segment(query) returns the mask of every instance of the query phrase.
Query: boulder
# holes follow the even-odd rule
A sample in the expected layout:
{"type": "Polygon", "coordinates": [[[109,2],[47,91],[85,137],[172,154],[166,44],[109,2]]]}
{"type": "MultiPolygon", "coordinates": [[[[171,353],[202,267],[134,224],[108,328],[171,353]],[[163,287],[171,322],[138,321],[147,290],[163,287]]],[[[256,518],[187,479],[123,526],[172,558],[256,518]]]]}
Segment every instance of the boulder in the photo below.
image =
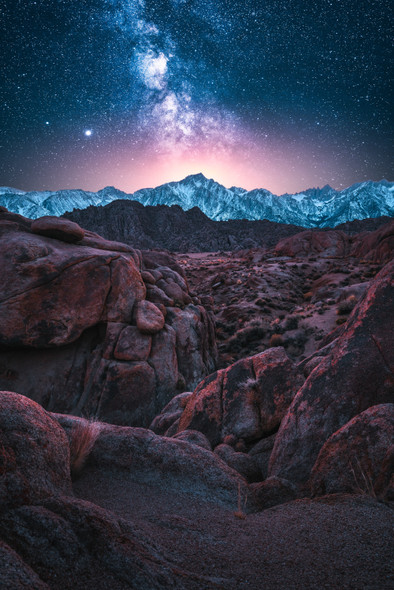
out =
{"type": "MultiPolygon", "coordinates": [[[[243,452],[238,452],[231,446],[227,444],[220,444],[215,448],[214,452],[228,465],[243,476],[248,482],[255,482],[263,480],[262,474],[257,464],[253,457],[243,452]]],[[[188,431],[184,431],[185,434],[188,431]]]]}
{"type": "Polygon", "coordinates": [[[270,459],[269,474],[283,477],[302,484],[307,482],[312,468],[322,447],[329,437],[353,418],[371,406],[392,402],[394,393],[394,333],[388,318],[392,317],[394,296],[394,261],[387,264],[371,283],[370,287],[351,314],[342,333],[335,342],[331,351],[312,372],[294,399],[281,424],[270,459]]]}
{"type": "Polygon", "coordinates": [[[207,438],[200,432],[191,430],[187,430],[174,435],[173,439],[185,441],[191,444],[194,444],[211,452],[211,446],[207,438]]]}
{"type": "MultiPolygon", "coordinates": [[[[56,588],[82,590],[89,588],[100,590],[115,588],[119,590],[148,590],[183,589],[183,585],[169,567],[168,561],[161,555],[156,547],[129,523],[93,504],[70,497],[62,496],[43,501],[38,505],[25,505],[6,512],[2,517],[0,524],[0,535],[12,549],[23,556],[23,560],[27,565],[18,574],[17,580],[32,579],[32,585],[11,586],[9,590],[56,588]]],[[[10,579],[10,574],[6,572],[6,578],[10,579]]],[[[185,576],[183,572],[179,572],[181,578],[185,576]]],[[[19,563],[24,564],[20,558],[19,563]]]]}
{"type": "MultiPolygon", "coordinates": [[[[247,485],[245,479],[232,469],[214,453],[200,445],[182,440],[155,435],[152,431],[141,428],[123,427],[101,423],[99,435],[89,456],[79,480],[83,484],[84,479],[94,481],[96,477],[101,477],[117,473],[131,483],[148,484],[153,487],[158,487],[171,493],[180,492],[231,507],[236,507],[237,503],[238,485],[243,495],[247,495],[247,485]]],[[[76,417],[57,415],[53,415],[69,432],[76,417]]],[[[252,502],[247,509],[253,509],[252,502]]]]}
{"type": "Polygon", "coordinates": [[[72,243],[81,241],[84,237],[84,231],[77,223],[64,219],[53,216],[45,216],[31,222],[31,229],[33,233],[66,242],[72,243]]]}
{"type": "MultiPolygon", "coordinates": [[[[30,397],[51,411],[87,416],[91,415],[118,423],[146,426],[169,400],[183,389],[189,389],[215,368],[217,354],[212,317],[201,305],[197,310],[187,302],[187,284],[183,275],[178,273],[179,267],[169,254],[157,252],[145,255],[124,244],[110,242],[89,231],[77,245],[31,232],[31,224],[41,225],[16,215],[1,213],[0,218],[0,263],[4,279],[0,286],[0,389],[10,389],[30,397]],[[154,304],[146,299],[153,282],[162,279],[174,285],[184,294],[182,309],[176,308],[178,322],[182,327],[182,337],[176,331],[166,306],[175,303],[163,293],[165,300],[154,304]],[[189,351],[188,342],[193,343],[189,372],[179,373],[179,361],[186,369],[190,362],[183,357],[189,351]],[[143,265],[149,263],[149,272],[143,265]]],[[[72,222],[60,220],[63,228],[72,222]]]]}
{"type": "Polygon", "coordinates": [[[367,233],[363,233],[354,237],[351,250],[351,255],[360,258],[369,260],[373,262],[388,262],[393,258],[394,252],[394,219],[388,223],[374,231],[367,233]]]}
{"type": "Polygon", "coordinates": [[[344,257],[350,252],[350,237],[344,232],[339,230],[325,231],[307,230],[279,241],[275,248],[275,254],[278,256],[303,257],[314,254],[318,254],[323,257],[344,257]]]}
{"type": "Polygon", "coordinates": [[[26,233],[11,232],[0,241],[0,265],[6,280],[0,285],[0,342],[2,346],[41,348],[60,346],[76,341],[84,331],[103,321],[130,322],[134,302],[145,297],[145,288],[138,270],[129,255],[84,248],[26,233]]]}
{"type": "Polygon", "coordinates": [[[12,392],[0,391],[0,505],[3,509],[39,501],[52,495],[71,493],[70,466],[68,441],[63,430],[55,420],[41,407],[35,402],[21,395],[12,392]]]}
{"type": "Polygon", "coordinates": [[[143,300],[138,303],[136,310],[136,324],[139,331],[143,334],[155,334],[164,328],[165,319],[162,313],[158,307],[149,301],[143,300]]]}
{"type": "Polygon", "coordinates": [[[283,478],[273,476],[260,483],[256,483],[249,485],[253,494],[253,498],[260,510],[266,509],[276,505],[291,501],[297,499],[297,488],[293,483],[283,478]]]}
{"type": "Polygon", "coordinates": [[[18,590],[22,589],[37,590],[50,590],[49,586],[41,580],[37,574],[32,570],[14,550],[6,544],[0,541],[0,559],[1,587],[5,590],[18,590]]]}
{"type": "Polygon", "coordinates": [[[142,334],[137,326],[127,326],[122,329],[119,335],[113,355],[116,359],[130,361],[147,361],[151,351],[152,339],[150,335],[142,334]]]}
{"type": "Polygon", "coordinates": [[[311,490],[314,495],[321,495],[339,492],[360,492],[375,496],[377,492],[384,493],[389,485],[392,472],[392,466],[388,456],[394,456],[394,404],[382,404],[369,408],[356,416],[331,436],[322,447],[311,473],[311,490]]]}
{"type": "Polygon", "coordinates": [[[179,419],[183,412],[187,401],[193,393],[191,392],[183,392],[173,397],[170,401],[153,420],[149,427],[150,430],[160,435],[165,435],[172,424],[179,419]]]}
{"type": "Polygon", "coordinates": [[[199,376],[208,374],[215,370],[217,358],[217,351],[215,335],[215,326],[212,314],[206,311],[204,307],[200,305],[189,304],[183,309],[169,306],[166,321],[175,331],[176,335],[176,345],[178,364],[178,369],[184,378],[188,388],[192,390],[201,380],[199,376]]]}
{"type": "Polygon", "coordinates": [[[205,434],[213,446],[220,444],[226,436],[233,435],[236,439],[257,440],[277,429],[291,402],[298,389],[303,384],[303,378],[281,346],[239,361],[207,377],[197,386],[188,402],[180,420],[178,432],[188,429],[199,430],[205,434]]]}
{"type": "Polygon", "coordinates": [[[275,442],[276,433],[272,435],[262,439],[258,442],[249,450],[248,454],[252,457],[254,461],[257,465],[261,473],[262,479],[266,479],[268,474],[268,468],[270,456],[275,442]]]}

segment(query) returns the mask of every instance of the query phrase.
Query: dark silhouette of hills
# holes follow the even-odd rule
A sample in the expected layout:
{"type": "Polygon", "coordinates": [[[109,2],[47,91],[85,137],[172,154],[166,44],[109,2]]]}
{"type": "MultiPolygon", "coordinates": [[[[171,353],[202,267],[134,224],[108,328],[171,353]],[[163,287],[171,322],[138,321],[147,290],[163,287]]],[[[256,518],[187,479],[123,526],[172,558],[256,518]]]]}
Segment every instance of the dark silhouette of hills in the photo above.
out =
{"type": "MultiPolygon", "coordinates": [[[[272,248],[279,240],[305,230],[303,227],[262,220],[257,221],[245,220],[214,221],[209,218],[196,207],[185,212],[179,205],[168,206],[164,205],[144,206],[137,201],[117,200],[105,206],[91,206],[85,209],[66,213],[63,217],[76,222],[81,226],[110,240],[123,242],[142,249],[162,248],[177,252],[233,250],[260,247],[272,248]]],[[[373,231],[391,219],[387,217],[372,219],[358,220],[337,226],[350,234],[362,231],[373,231]]]]}

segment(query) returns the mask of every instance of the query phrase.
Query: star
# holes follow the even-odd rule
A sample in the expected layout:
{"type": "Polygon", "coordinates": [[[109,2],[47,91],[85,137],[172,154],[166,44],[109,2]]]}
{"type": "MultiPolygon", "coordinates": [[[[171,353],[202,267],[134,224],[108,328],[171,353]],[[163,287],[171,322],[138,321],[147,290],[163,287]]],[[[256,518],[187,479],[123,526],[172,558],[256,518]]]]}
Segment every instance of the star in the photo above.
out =
{"type": "Polygon", "coordinates": [[[88,137],[92,136],[93,132],[93,130],[89,129],[85,129],[87,130],[83,130],[85,131],[83,132],[86,137],[88,137]]]}

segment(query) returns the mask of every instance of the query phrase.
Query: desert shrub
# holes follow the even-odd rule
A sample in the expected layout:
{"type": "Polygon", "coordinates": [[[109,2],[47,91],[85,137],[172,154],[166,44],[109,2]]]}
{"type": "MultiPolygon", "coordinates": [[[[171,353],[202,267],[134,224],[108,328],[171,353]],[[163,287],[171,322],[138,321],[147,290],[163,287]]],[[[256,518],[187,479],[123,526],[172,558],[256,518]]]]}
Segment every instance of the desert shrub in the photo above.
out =
{"type": "Polygon", "coordinates": [[[304,293],[303,297],[305,301],[310,301],[313,295],[314,294],[310,291],[309,291],[305,293],[304,293]]]}
{"type": "Polygon", "coordinates": [[[339,316],[336,320],[336,324],[339,325],[340,325],[346,322],[347,321],[347,317],[345,316],[339,316]]]}
{"type": "Polygon", "coordinates": [[[355,306],[357,302],[356,296],[352,295],[345,300],[341,301],[338,305],[337,310],[337,314],[340,315],[348,314],[352,311],[355,306]]]}
{"type": "Polygon", "coordinates": [[[93,419],[91,420],[80,418],[72,427],[70,435],[70,468],[72,476],[77,476],[81,471],[99,435],[101,428],[101,423],[93,419]]]}
{"type": "Polygon", "coordinates": [[[299,315],[289,315],[286,319],[284,326],[285,330],[294,330],[298,328],[300,317],[299,315]]]}
{"type": "Polygon", "coordinates": [[[269,342],[269,346],[272,347],[284,346],[283,345],[284,343],[282,335],[277,333],[274,333],[271,337],[269,342]]]}

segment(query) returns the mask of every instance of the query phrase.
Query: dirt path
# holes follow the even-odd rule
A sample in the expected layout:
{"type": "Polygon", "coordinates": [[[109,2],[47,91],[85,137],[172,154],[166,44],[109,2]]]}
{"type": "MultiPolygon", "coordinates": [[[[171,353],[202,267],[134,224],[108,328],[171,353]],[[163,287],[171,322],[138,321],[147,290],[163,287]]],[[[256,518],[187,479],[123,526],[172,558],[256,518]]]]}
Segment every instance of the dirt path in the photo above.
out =
{"type": "Polygon", "coordinates": [[[129,477],[118,473],[99,475],[95,472],[94,478],[88,473],[75,483],[75,494],[80,498],[91,501],[133,523],[136,531],[157,545],[174,568],[189,572],[184,582],[186,590],[210,590],[215,588],[224,590],[303,590],[307,589],[352,590],[392,590],[394,586],[394,509],[367,497],[357,496],[333,496],[314,501],[301,500],[282,505],[239,519],[230,510],[181,493],[171,495],[155,487],[130,482],[129,477]]]}

